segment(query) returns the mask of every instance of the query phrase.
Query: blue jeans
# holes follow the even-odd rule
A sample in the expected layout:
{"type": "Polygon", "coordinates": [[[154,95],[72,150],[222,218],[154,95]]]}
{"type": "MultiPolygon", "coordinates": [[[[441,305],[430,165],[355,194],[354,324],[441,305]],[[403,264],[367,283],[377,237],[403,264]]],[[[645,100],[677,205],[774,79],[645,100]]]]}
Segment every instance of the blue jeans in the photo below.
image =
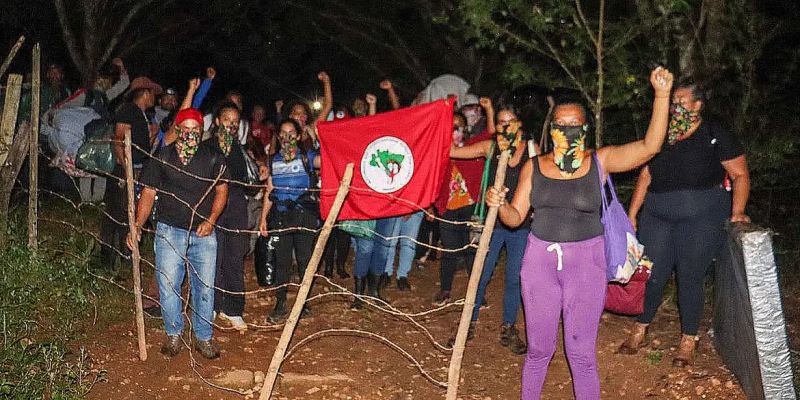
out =
{"type": "Polygon", "coordinates": [[[158,222],[155,237],[155,256],[162,314],[167,335],[182,335],[184,324],[182,312],[181,286],[185,276],[186,258],[189,262],[189,280],[192,305],[192,327],[196,338],[203,341],[211,340],[214,298],[214,287],[216,267],[217,245],[216,235],[212,232],[209,236],[200,237],[195,233],[158,222]]]}
{"type": "Polygon", "coordinates": [[[522,259],[527,242],[528,230],[523,228],[514,230],[509,230],[498,223],[493,232],[477,292],[475,305],[472,316],[472,321],[477,321],[480,307],[487,286],[495,269],[501,250],[505,244],[506,250],[505,283],[503,305],[503,324],[515,324],[521,302],[520,273],[522,259]]]}
{"type": "Polygon", "coordinates": [[[397,244],[400,240],[400,252],[397,273],[397,278],[407,277],[412,265],[413,260],[416,252],[416,241],[424,213],[425,212],[419,211],[405,216],[395,217],[393,229],[391,235],[392,237],[403,236],[403,238],[390,240],[388,244],[388,251],[385,271],[389,276],[393,275],[394,269],[394,263],[397,244]]]}
{"type": "Polygon", "coordinates": [[[388,252],[388,241],[383,238],[391,236],[394,225],[394,218],[384,218],[376,220],[375,235],[371,238],[367,239],[358,237],[354,238],[356,250],[356,255],[354,267],[354,276],[357,278],[364,278],[367,274],[380,275],[385,271],[386,259],[388,252]]]}

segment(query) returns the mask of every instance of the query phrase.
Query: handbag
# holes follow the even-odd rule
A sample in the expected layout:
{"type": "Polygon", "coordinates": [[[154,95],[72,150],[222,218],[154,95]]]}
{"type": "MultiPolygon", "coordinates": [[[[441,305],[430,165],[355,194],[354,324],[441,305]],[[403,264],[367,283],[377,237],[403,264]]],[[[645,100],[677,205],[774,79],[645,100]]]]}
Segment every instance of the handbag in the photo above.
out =
{"type": "Polygon", "coordinates": [[[602,208],[601,221],[604,227],[605,253],[607,265],[606,269],[607,281],[612,282],[626,283],[638,268],[644,254],[644,246],[640,244],[636,237],[634,228],[616,194],[611,177],[607,177],[605,186],[602,182],[603,171],[595,152],[594,160],[597,165],[601,188],[602,208]],[[606,192],[606,185],[609,190],[612,198],[608,199],[606,192]]]}
{"type": "Polygon", "coordinates": [[[639,266],[626,284],[614,282],[608,282],[604,309],[617,314],[630,315],[639,315],[643,313],[644,309],[644,301],[646,285],[650,277],[652,265],[651,261],[647,260],[639,266]]]}
{"type": "Polygon", "coordinates": [[[259,172],[259,168],[255,161],[253,160],[245,150],[243,146],[239,146],[245,162],[246,170],[246,182],[245,191],[246,195],[252,197],[258,194],[262,189],[261,185],[262,185],[259,172]]]}
{"type": "Polygon", "coordinates": [[[266,237],[259,235],[256,241],[254,253],[254,266],[259,286],[265,287],[270,286],[275,282],[275,270],[276,252],[274,246],[274,240],[276,240],[276,236],[272,236],[266,237]]]}
{"type": "Polygon", "coordinates": [[[376,225],[376,220],[344,220],[339,223],[339,229],[346,232],[352,236],[360,238],[369,239],[373,237],[376,225]]]}
{"type": "Polygon", "coordinates": [[[116,165],[112,145],[113,125],[104,119],[95,119],[86,124],[84,128],[85,137],[84,142],[79,148],[75,156],[75,166],[80,169],[89,172],[99,172],[108,174],[112,174],[116,165]]]}

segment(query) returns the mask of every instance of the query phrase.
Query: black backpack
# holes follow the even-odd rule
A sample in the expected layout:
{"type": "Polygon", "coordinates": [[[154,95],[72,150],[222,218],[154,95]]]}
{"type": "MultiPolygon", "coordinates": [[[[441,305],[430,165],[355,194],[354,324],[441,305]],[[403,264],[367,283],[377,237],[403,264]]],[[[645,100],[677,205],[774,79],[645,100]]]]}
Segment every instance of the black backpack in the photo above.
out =
{"type": "Polygon", "coordinates": [[[110,106],[108,98],[103,90],[95,89],[86,89],[85,96],[84,107],[88,107],[93,109],[96,112],[104,119],[110,120],[111,118],[110,106]]]}

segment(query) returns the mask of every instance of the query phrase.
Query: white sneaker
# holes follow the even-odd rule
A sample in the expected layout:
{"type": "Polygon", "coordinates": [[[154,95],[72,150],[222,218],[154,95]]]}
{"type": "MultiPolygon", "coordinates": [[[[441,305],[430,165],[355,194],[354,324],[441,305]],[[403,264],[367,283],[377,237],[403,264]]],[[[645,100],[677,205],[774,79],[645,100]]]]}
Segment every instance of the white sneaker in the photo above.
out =
{"type": "Polygon", "coordinates": [[[230,323],[234,329],[242,331],[249,329],[246,323],[241,316],[229,316],[220,311],[219,316],[230,323]]]}

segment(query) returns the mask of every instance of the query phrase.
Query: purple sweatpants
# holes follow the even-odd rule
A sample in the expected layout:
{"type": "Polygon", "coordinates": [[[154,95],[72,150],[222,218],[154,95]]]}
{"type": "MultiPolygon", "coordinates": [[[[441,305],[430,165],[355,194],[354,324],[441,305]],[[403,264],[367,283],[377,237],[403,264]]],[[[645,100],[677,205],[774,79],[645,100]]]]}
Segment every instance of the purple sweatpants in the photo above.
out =
{"type": "Polygon", "coordinates": [[[549,363],[556,349],[559,321],[563,312],[565,348],[572,375],[575,398],[579,400],[592,400],[600,398],[599,377],[596,360],[596,342],[600,318],[603,310],[607,283],[605,268],[604,240],[602,236],[578,242],[554,243],[541,240],[529,233],[527,245],[522,262],[521,274],[522,296],[525,310],[528,351],[522,371],[522,400],[539,399],[549,363]]]}

